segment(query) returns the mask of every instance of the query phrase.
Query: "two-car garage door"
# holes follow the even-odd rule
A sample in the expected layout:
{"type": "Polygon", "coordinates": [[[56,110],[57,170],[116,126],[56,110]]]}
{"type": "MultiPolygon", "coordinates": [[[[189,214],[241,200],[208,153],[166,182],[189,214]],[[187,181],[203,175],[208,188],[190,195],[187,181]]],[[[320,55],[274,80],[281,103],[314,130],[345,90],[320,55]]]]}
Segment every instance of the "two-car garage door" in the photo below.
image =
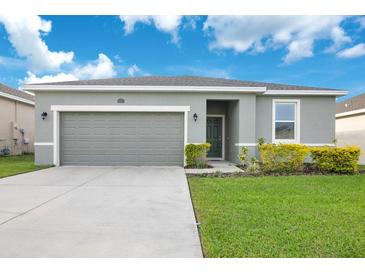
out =
{"type": "Polygon", "coordinates": [[[156,165],[183,165],[184,133],[184,113],[149,113],[143,112],[139,113],[127,112],[65,112],[60,114],[60,161],[62,165],[147,165],[151,166],[156,165]]]}

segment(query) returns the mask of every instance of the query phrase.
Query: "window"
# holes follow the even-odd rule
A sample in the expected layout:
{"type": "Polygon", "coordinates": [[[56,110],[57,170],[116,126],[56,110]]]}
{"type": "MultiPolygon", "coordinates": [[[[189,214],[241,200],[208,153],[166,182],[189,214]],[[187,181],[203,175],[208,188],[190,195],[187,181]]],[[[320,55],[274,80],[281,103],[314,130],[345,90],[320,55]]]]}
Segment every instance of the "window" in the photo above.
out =
{"type": "Polygon", "coordinates": [[[299,100],[273,100],[273,143],[299,143],[299,100]]]}

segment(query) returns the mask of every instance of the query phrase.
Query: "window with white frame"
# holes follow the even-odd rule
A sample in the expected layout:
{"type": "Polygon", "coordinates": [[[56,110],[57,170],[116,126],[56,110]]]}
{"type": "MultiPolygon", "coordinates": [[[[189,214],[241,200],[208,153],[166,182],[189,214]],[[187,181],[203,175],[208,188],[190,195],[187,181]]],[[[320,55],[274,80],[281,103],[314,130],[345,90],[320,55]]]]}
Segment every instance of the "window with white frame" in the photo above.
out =
{"type": "Polygon", "coordinates": [[[285,143],[294,143],[299,142],[299,100],[273,100],[273,142],[280,143],[280,142],[285,143]]]}

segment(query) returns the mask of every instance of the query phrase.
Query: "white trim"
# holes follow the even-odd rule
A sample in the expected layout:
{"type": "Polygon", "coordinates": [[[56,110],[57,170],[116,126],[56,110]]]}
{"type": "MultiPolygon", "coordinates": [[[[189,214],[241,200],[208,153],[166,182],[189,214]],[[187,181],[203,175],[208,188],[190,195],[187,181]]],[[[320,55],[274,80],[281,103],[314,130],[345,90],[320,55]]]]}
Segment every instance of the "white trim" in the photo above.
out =
{"type": "Polygon", "coordinates": [[[34,106],[35,104],[36,103],[30,100],[25,99],[17,96],[2,92],[0,92],[0,96],[3,97],[13,100],[28,104],[32,105],[34,106]]]}
{"type": "Polygon", "coordinates": [[[350,111],[345,112],[336,114],[336,118],[339,118],[349,116],[365,113],[365,108],[361,109],[350,111]]]}
{"type": "Polygon", "coordinates": [[[53,162],[55,166],[59,166],[60,164],[59,142],[59,126],[60,128],[59,119],[59,111],[53,111],[53,144],[54,142],[53,151],[53,162]]]}
{"type": "Polygon", "coordinates": [[[235,146],[242,146],[253,147],[259,145],[256,143],[235,143],[235,146]]]}
{"type": "Polygon", "coordinates": [[[85,91],[89,92],[98,91],[117,91],[115,92],[124,91],[155,92],[220,92],[224,91],[227,92],[231,92],[235,93],[246,92],[264,93],[266,91],[266,87],[233,87],[211,86],[148,86],[140,85],[136,86],[130,85],[131,86],[125,85],[49,85],[45,84],[43,85],[25,85],[21,88],[28,91],[85,91]]]}
{"type": "Polygon", "coordinates": [[[225,125],[225,115],[217,114],[207,114],[206,117],[218,117],[222,118],[222,156],[220,157],[206,157],[210,160],[224,160],[225,158],[225,125]]]}
{"type": "Polygon", "coordinates": [[[183,147],[184,166],[186,166],[186,165],[185,148],[187,144],[188,136],[188,115],[190,110],[190,106],[189,108],[188,106],[189,110],[185,110],[184,113],[184,149],[183,147]]]}
{"type": "Polygon", "coordinates": [[[272,143],[300,143],[300,99],[272,99],[272,143]],[[294,139],[290,139],[286,140],[284,139],[280,139],[276,140],[275,137],[275,132],[276,112],[276,103],[294,103],[296,104],[295,109],[295,117],[294,121],[295,125],[294,132],[294,139]]]}
{"type": "MultiPolygon", "coordinates": [[[[301,145],[303,145],[311,147],[315,147],[330,146],[336,146],[335,144],[331,143],[301,143],[301,145]]],[[[235,146],[242,146],[253,147],[258,146],[258,143],[236,143],[235,146]]],[[[279,142],[275,144],[281,143],[279,142]]],[[[298,144],[300,143],[296,143],[294,144],[298,144]]]]}
{"type": "Polygon", "coordinates": [[[139,106],[134,105],[126,106],[118,106],[96,105],[51,105],[51,111],[74,112],[90,112],[88,111],[95,112],[185,112],[190,111],[190,106],[151,106],[149,105],[145,106],[137,105],[139,106]]]}
{"type": "Polygon", "coordinates": [[[249,92],[258,93],[262,93],[265,95],[286,95],[301,96],[305,95],[336,96],[340,96],[347,95],[348,91],[338,90],[269,90],[265,87],[244,87],[200,86],[152,86],[136,85],[138,86],[130,85],[54,85],[40,84],[38,85],[35,84],[31,85],[25,85],[21,88],[28,91],[84,91],[88,92],[101,91],[113,91],[118,92],[122,91],[147,92],[220,92],[245,93],[249,92]]]}
{"type": "Polygon", "coordinates": [[[346,95],[349,93],[346,91],[338,90],[340,91],[334,90],[268,90],[263,94],[266,95],[291,95],[296,96],[301,95],[299,96],[307,95],[332,96],[341,96],[346,95]]]}
{"type": "Polygon", "coordinates": [[[37,146],[52,146],[55,144],[52,142],[35,142],[34,145],[37,146]]]}
{"type": "MultiPolygon", "coordinates": [[[[51,105],[51,109],[53,112],[53,162],[56,167],[60,165],[59,137],[60,119],[60,112],[184,112],[184,149],[187,143],[188,133],[188,113],[190,110],[190,106],[118,106],[96,105],[87,105],[83,106],[75,105],[51,105]]],[[[186,164],[186,160],[183,152],[184,161],[184,165],[186,164]]]]}

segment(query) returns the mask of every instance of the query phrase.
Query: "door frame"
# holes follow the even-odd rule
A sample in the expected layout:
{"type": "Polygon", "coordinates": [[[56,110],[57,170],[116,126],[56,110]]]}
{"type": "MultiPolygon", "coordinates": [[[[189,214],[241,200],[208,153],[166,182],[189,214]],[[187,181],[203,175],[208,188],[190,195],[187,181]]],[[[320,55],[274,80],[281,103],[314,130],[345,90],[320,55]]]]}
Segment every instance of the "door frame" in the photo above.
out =
{"type": "MultiPolygon", "coordinates": [[[[60,126],[60,113],[65,112],[160,112],[184,113],[184,149],[187,143],[188,133],[188,113],[190,110],[190,106],[162,106],[140,105],[121,106],[101,105],[51,105],[51,110],[53,113],[53,143],[52,141],[53,149],[53,164],[56,166],[60,166],[60,148],[59,144],[60,142],[59,138],[60,126]]],[[[183,153],[182,157],[184,157],[184,166],[186,163],[186,159],[184,153],[183,153]]]]}
{"type": "Polygon", "coordinates": [[[207,157],[209,161],[210,160],[224,160],[225,158],[225,125],[225,115],[223,114],[207,114],[206,117],[218,117],[222,118],[222,156],[220,157],[207,157]]]}

